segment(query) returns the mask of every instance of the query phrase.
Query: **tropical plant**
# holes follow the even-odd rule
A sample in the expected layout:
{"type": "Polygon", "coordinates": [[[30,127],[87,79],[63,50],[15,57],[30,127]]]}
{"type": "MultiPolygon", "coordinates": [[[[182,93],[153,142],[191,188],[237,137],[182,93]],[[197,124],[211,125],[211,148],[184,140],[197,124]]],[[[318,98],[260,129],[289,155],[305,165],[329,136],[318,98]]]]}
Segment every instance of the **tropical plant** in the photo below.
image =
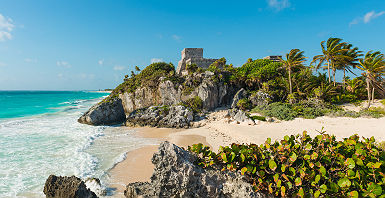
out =
{"type": "Polygon", "coordinates": [[[384,90],[380,84],[382,77],[385,73],[385,58],[383,53],[382,55],[379,51],[373,52],[374,51],[371,51],[367,52],[364,58],[359,59],[359,65],[356,66],[363,71],[362,75],[365,77],[367,86],[368,101],[368,105],[367,108],[369,108],[371,104],[371,100],[374,100],[374,96],[375,88],[377,88],[381,90],[381,91],[385,91],[384,90]]]}
{"type": "MultiPolygon", "coordinates": [[[[345,89],[346,79],[346,71],[347,71],[353,74],[352,68],[357,68],[355,67],[359,64],[358,61],[359,59],[362,55],[362,51],[359,51],[357,47],[352,48],[352,44],[347,44],[343,46],[343,49],[348,49],[345,51],[343,51],[345,58],[343,61],[339,62],[339,64],[337,67],[337,69],[343,70],[343,86],[345,89]]],[[[335,79],[335,72],[333,78],[335,79]]]]}
{"type": "Polygon", "coordinates": [[[307,61],[306,60],[306,56],[305,58],[303,54],[305,52],[298,49],[293,49],[288,53],[286,55],[286,60],[283,60],[280,56],[279,58],[282,65],[286,70],[288,73],[289,90],[290,95],[294,94],[293,93],[292,88],[292,82],[291,77],[292,69],[303,66],[303,62],[307,61]]]}
{"type": "MultiPolygon", "coordinates": [[[[347,43],[341,41],[343,40],[339,38],[329,38],[326,43],[326,47],[325,45],[325,41],[321,42],[322,53],[324,54],[318,55],[313,57],[313,62],[312,60],[311,64],[318,62],[317,66],[316,64],[316,69],[318,69],[323,66],[323,65],[326,61],[326,67],[327,65],[329,83],[331,83],[331,77],[330,70],[337,67],[338,62],[342,62],[346,60],[348,57],[343,53],[348,50],[343,48],[346,44],[347,43]]],[[[334,80],[334,87],[335,85],[335,78],[334,80]]]]}
{"type": "Polygon", "coordinates": [[[328,83],[326,83],[326,84],[322,82],[319,86],[313,89],[313,93],[316,97],[316,98],[324,100],[330,99],[333,96],[337,94],[336,89],[332,84],[328,83]]]}
{"type": "Polygon", "coordinates": [[[385,167],[384,163],[385,157],[385,152],[379,147],[374,138],[364,138],[360,139],[358,135],[354,135],[341,141],[337,141],[335,136],[327,135],[322,129],[320,134],[313,138],[308,135],[305,130],[302,135],[296,135],[286,136],[280,141],[273,142],[269,137],[265,143],[259,146],[254,144],[245,145],[235,144],[220,148],[218,153],[211,151],[209,147],[197,144],[188,147],[188,150],[194,153],[198,156],[197,164],[205,168],[209,167],[232,171],[240,171],[248,180],[252,185],[255,191],[267,193],[277,197],[352,197],[356,198],[361,197],[384,197],[385,183],[385,167]]]}

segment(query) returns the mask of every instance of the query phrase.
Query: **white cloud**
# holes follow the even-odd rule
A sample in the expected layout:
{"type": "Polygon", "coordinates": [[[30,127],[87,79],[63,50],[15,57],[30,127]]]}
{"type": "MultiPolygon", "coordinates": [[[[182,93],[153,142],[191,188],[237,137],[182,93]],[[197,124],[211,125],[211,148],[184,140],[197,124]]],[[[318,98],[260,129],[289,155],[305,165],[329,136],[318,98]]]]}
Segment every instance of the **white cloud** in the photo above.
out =
{"type": "Polygon", "coordinates": [[[267,0],[267,2],[269,6],[270,7],[278,11],[282,10],[286,8],[290,7],[290,3],[289,0],[267,0]]]}
{"type": "Polygon", "coordinates": [[[61,73],[58,73],[57,76],[58,78],[63,79],[64,77],[65,76],[61,73]]]}
{"type": "Polygon", "coordinates": [[[57,63],[57,67],[58,66],[66,68],[71,68],[72,67],[68,62],[64,61],[57,61],[56,65],[57,63]]]}
{"type": "Polygon", "coordinates": [[[0,62],[0,67],[6,66],[6,64],[2,62],[0,62]]]}
{"type": "Polygon", "coordinates": [[[127,68],[125,66],[121,66],[117,65],[116,66],[115,65],[113,69],[116,71],[121,71],[127,68]]]}
{"type": "Polygon", "coordinates": [[[26,58],[24,61],[28,63],[37,63],[37,59],[30,58],[26,58]]]}
{"type": "Polygon", "coordinates": [[[1,13],[0,16],[0,41],[4,41],[12,39],[12,35],[11,33],[14,28],[14,25],[12,19],[4,17],[1,13]]]}
{"type": "Polygon", "coordinates": [[[172,37],[175,41],[180,42],[182,38],[182,37],[174,34],[173,36],[172,34],[172,37]]]}
{"type": "Polygon", "coordinates": [[[102,59],[98,61],[99,66],[100,65],[103,65],[104,63],[104,59],[102,59]]]}
{"type": "Polygon", "coordinates": [[[352,20],[349,24],[350,26],[361,23],[362,22],[366,24],[370,22],[374,19],[379,17],[385,14],[385,11],[382,11],[377,13],[374,11],[372,11],[367,13],[362,17],[358,17],[352,20]]]}
{"type": "Polygon", "coordinates": [[[154,63],[159,62],[163,62],[163,59],[161,58],[152,58],[151,60],[151,64],[154,63]]]}
{"type": "Polygon", "coordinates": [[[88,74],[82,73],[78,75],[79,78],[83,80],[87,79],[90,80],[94,79],[95,77],[95,75],[93,74],[88,74]]]}

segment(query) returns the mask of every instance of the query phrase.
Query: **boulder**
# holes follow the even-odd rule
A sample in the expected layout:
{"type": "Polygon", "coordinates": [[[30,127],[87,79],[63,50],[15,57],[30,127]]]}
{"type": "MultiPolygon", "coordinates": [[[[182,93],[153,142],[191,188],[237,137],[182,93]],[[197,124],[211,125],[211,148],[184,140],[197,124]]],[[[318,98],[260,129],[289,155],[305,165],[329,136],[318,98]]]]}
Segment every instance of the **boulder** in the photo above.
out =
{"type": "Polygon", "coordinates": [[[272,97],[267,93],[260,90],[258,92],[249,96],[249,100],[250,100],[253,106],[262,106],[267,105],[272,101],[272,97]]]}
{"type": "Polygon", "coordinates": [[[188,128],[193,120],[193,112],[187,108],[178,104],[177,106],[154,106],[147,108],[136,110],[130,114],[127,118],[126,122],[126,126],[148,126],[155,127],[178,128],[188,128]]]}
{"type": "Polygon", "coordinates": [[[226,171],[220,171],[220,169],[204,169],[196,164],[197,157],[193,154],[184,150],[177,146],[168,142],[163,142],[160,146],[158,152],[153,155],[152,162],[155,166],[154,171],[150,182],[137,182],[128,184],[124,193],[127,198],[144,197],[255,197],[264,198],[269,196],[261,193],[254,192],[251,184],[247,182],[247,178],[238,172],[226,171]]]}
{"type": "Polygon", "coordinates": [[[237,104],[239,101],[240,100],[247,97],[247,91],[243,88],[241,88],[235,95],[233,98],[231,106],[231,108],[236,108],[237,106],[237,104]]]}
{"type": "Polygon", "coordinates": [[[228,116],[226,117],[230,117],[230,121],[236,121],[238,123],[247,123],[249,125],[255,125],[255,123],[244,111],[237,109],[229,109],[228,112],[228,116]]]}
{"type": "Polygon", "coordinates": [[[109,125],[120,124],[124,122],[126,117],[124,111],[122,103],[122,100],[118,98],[111,98],[108,100],[104,100],[94,105],[78,119],[78,122],[85,124],[94,125],[109,125]]]}
{"type": "Polygon", "coordinates": [[[46,181],[44,188],[44,191],[43,191],[47,198],[97,198],[96,194],[86,187],[85,183],[80,179],[74,176],[68,177],[64,177],[60,176],[50,175],[46,181]]]}

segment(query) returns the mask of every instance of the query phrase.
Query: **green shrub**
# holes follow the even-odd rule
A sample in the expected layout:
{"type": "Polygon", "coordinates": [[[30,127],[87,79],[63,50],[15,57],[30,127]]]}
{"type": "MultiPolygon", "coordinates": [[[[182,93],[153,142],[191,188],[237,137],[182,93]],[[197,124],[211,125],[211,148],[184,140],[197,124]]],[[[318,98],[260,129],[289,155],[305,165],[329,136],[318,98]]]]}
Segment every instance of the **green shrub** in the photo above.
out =
{"type": "Polygon", "coordinates": [[[381,107],[371,107],[368,109],[364,109],[359,112],[361,116],[366,116],[375,118],[379,118],[385,116],[385,110],[381,107]]]}
{"type": "Polygon", "coordinates": [[[203,103],[202,99],[198,96],[193,97],[195,98],[191,98],[179,104],[191,109],[194,113],[201,113],[203,108],[203,103]]]}
{"type": "Polygon", "coordinates": [[[237,103],[237,107],[242,110],[244,111],[250,109],[252,105],[249,99],[245,98],[240,99],[237,103]]]}
{"type": "Polygon", "coordinates": [[[255,120],[266,121],[266,117],[260,116],[250,116],[251,119],[255,121],[255,120]]]}
{"type": "Polygon", "coordinates": [[[247,145],[232,144],[231,147],[221,147],[218,153],[213,152],[207,147],[200,144],[193,145],[187,149],[200,157],[196,163],[205,168],[210,167],[233,171],[239,171],[248,178],[248,181],[252,184],[255,191],[266,193],[276,196],[287,197],[384,197],[385,183],[385,153],[382,149],[377,147],[374,138],[363,138],[361,141],[358,135],[354,135],[341,141],[337,141],[335,136],[331,136],[323,133],[312,139],[305,131],[302,135],[293,136],[285,136],[283,140],[272,143],[269,137],[265,143],[259,146],[254,144],[247,145]]]}
{"type": "Polygon", "coordinates": [[[254,112],[258,112],[265,116],[271,117],[275,117],[279,119],[280,120],[292,120],[298,116],[296,112],[292,109],[291,105],[286,103],[276,102],[277,103],[272,103],[268,105],[260,107],[258,106],[251,111],[254,112]]]}

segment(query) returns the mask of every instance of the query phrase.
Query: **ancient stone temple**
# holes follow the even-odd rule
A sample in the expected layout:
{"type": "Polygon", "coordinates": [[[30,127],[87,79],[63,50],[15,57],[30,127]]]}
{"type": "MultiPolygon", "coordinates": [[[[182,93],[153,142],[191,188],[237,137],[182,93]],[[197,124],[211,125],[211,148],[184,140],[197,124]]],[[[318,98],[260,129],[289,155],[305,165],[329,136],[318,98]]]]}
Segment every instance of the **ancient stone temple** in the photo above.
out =
{"type": "Polygon", "coordinates": [[[207,69],[212,63],[216,61],[218,59],[209,59],[203,58],[203,48],[186,48],[182,50],[181,55],[182,55],[181,59],[178,63],[177,71],[176,69],[177,74],[184,75],[187,73],[186,68],[186,66],[191,64],[195,64],[199,67],[207,69]]]}
{"type": "Polygon", "coordinates": [[[280,60],[282,57],[283,56],[276,55],[272,56],[267,56],[262,59],[267,59],[272,61],[275,62],[280,62],[280,60]]]}

